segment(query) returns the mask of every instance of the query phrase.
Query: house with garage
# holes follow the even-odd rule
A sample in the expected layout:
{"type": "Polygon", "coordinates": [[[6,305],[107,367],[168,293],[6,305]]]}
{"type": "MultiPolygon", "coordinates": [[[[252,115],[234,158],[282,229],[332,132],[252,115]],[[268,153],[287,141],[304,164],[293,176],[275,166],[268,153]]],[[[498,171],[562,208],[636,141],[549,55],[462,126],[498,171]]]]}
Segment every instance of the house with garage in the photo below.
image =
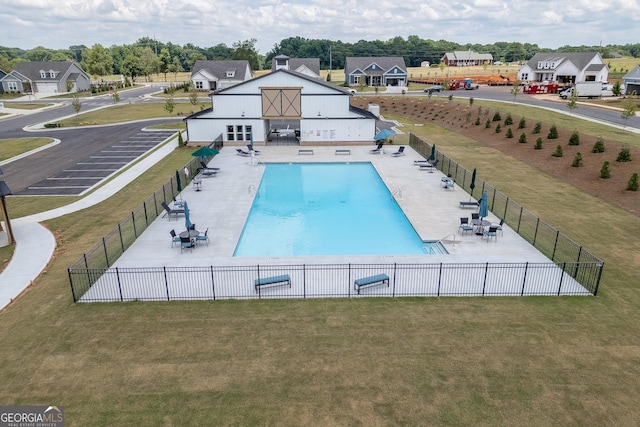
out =
{"type": "Polygon", "coordinates": [[[313,78],[320,78],[320,62],[319,58],[291,58],[285,55],[281,54],[272,58],[272,65],[271,70],[274,71],[281,69],[297,72],[313,78]]]}
{"type": "MultiPolygon", "coordinates": [[[[7,73],[0,69],[0,82],[7,74],[7,73]]],[[[4,91],[4,89],[2,85],[0,83],[0,93],[3,93],[4,91]]]]}
{"type": "Polygon", "coordinates": [[[347,57],[345,61],[345,79],[349,86],[369,86],[373,87],[384,86],[406,86],[408,79],[407,68],[403,57],[347,57]]]}
{"type": "Polygon", "coordinates": [[[199,91],[213,91],[230,87],[251,79],[252,77],[249,61],[245,60],[227,60],[223,61],[201,60],[197,60],[193,67],[190,79],[195,89],[199,91]]]}
{"type": "Polygon", "coordinates": [[[345,89],[301,73],[284,69],[280,69],[236,85],[210,93],[211,107],[185,118],[188,142],[195,144],[209,144],[215,141],[227,145],[243,146],[249,144],[262,145],[277,144],[316,145],[371,144],[375,134],[377,117],[370,112],[350,105],[351,94],[345,89]]]}
{"type": "Polygon", "coordinates": [[[445,53],[441,59],[441,63],[443,63],[447,66],[475,66],[487,64],[489,65],[493,64],[493,56],[489,53],[479,53],[469,50],[467,51],[454,51],[445,53]]]}
{"type": "Polygon", "coordinates": [[[624,87],[625,89],[624,94],[630,95],[635,92],[636,95],[640,94],[640,64],[626,74],[623,78],[624,87]]]}
{"type": "Polygon", "coordinates": [[[545,52],[534,55],[518,72],[518,79],[524,82],[546,82],[564,84],[573,84],[577,82],[595,81],[596,82],[606,82],[608,78],[608,67],[604,62],[602,56],[597,52],[545,52]]]}
{"type": "Polygon", "coordinates": [[[53,95],[61,93],[71,93],[88,90],[90,89],[91,83],[90,76],[75,63],[67,61],[56,61],[52,62],[21,62],[17,63],[14,69],[5,76],[0,79],[4,92],[31,93],[49,94],[53,95]]]}

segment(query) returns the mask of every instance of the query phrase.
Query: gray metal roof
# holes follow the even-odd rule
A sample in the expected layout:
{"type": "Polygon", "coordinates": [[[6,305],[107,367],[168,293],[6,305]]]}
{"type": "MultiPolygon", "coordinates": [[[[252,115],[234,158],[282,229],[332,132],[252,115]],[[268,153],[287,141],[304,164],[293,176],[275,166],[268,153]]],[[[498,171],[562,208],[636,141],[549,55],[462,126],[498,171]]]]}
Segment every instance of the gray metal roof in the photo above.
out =
{"type": "Polygon", "coordinates": [[[575,65],[580,70],[584,70],[592,59],[597,55],[599,55],[598,52],[548,52],[544,53],[536,53],[527,63],[531,69],[536,70],[537,69],[538,62],[556,62],[557,64],[556,68],[560,65],[568,61],[575,65]]]}
{"type": "Polygon", "coordinates": [[[20,62],[16,64],[13,71],[15,71],[33,81],[59,81],[72,66],[77,65],[72,62],[66,61],[53,61],[49,62],[41,61],[27,61],[23,62],[20,62]],[[51,79],[49,72],[51,70],[55,72],[55,77],[51,79]],[[40,72],[41,70],[46,72],[46,78],[41,77],[40,72]]]}
{"type": "Polygon", "coordinates": [[[219,79],[227,79],[227,71],[235,71],[234,79],[239,80],[244,80],[246,68],[249,68],[249,62],[246,60],[225,60],[221,61],[211,60],[197,60],[194,65],[192,71],[191,76],[203,70],[216,77],[219,79]]]}
{"type": "Polygon", "coordinates": [[[623,80],[640,80],[640,65],[637,65],[636,67],[631,70],[626,74],[623,76],[623,80]]]}
{"type": "Polygon", "coordinates": [[[291,71],[295,71],[301,67],[304,66],[319,76],[320,74],[320,62],[319,58],[291,58],[283,54],[279,54],[272,58],[272,65],[271,70],[274,71],[276,70],[276,60],[288,60],[289,68],[287,68],[291,71]]]}
{"type": "Polygon", "coordinates": [[[345,75],[347,76],[351,74],[357,69],[364,70],[374,63],[379,66],[382,70],[387,71],[397,66],[403,70],[406,74],[406,65],[403,57],[347,57],[345,63],[345,75]]]}

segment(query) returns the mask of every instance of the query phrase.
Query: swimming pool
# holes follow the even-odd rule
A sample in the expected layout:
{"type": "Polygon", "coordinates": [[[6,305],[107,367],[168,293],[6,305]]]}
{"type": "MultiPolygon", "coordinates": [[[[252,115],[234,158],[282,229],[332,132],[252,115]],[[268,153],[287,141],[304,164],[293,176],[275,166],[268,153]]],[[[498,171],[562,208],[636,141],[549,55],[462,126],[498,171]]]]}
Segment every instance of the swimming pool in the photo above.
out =
{"type": "Polygon", "coordinates": [[[413,228],[371,163],[290,163],[284,164],[266,164],[264,174],[235,252],[233,256],[351,255],[420,254],[446,252],[441,244],[423,242],[413,228]]]}

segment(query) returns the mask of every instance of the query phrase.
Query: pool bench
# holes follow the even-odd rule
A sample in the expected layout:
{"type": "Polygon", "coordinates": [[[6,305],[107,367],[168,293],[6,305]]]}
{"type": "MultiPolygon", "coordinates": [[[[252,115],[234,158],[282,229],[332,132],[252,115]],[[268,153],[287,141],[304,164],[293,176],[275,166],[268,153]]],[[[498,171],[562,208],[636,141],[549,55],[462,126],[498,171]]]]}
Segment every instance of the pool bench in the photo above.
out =
{"type": "Polygon", "coordinates": [[[471,208],[475,208],[479,206],[479,203],[477,202],[468,202],[460,201],[459,204],[460,204],[460,208],[465,208],[469,207],[471,208]]]}
{"type": "Polygon", "coordinates": [[[349,155],[351,154],[350,149],[336,149],[335,151],[335,155],[349,155]]]}
{"type": "Polygon", "coordinates": [[[312,149],[299,149],[298,151],[298,155],[302,155],[306,154],[308,155],[312,155],[314,154],[314,150],[312,149]]]}
{"type": "Polygon", "coordinates": [[[355,289],[359,295],[361,289],[365,287],[372,286],[380,285],[386,283],[387,287],[389,286],[389,278],[387,274],[379,274],[377,275],[356,279],[354,282],[354,291],[355,289]]]}
{"type": "Polygon", "coordinates": [[[255,279],[254,284],[257,293],[261,287],[266,286],[272,285],[276,286],[283,285],[288,285],[291,289],[291,280],[289,274],[282,275],[255,279]]]}

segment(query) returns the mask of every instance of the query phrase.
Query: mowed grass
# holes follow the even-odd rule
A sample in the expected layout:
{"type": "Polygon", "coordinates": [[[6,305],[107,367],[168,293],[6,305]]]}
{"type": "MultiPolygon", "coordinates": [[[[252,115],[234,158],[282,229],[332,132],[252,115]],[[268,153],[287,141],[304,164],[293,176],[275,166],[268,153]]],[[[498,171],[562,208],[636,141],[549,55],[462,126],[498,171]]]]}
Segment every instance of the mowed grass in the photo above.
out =
{"type": "MultiPolygon", "coordinates": [[[[606,261],[599,297],[335,299],[313,300],[217,301],[154,303],[72,304],[66,268],[190,158],[190,150],[178,150],[114,197],[98,206],[45,223],[57,236],[58,246],[54,260],[24,296],[0,314],[0,400],[5,404],[63,404],[69,426],[246,425],[411,425],[480,426],[637,425],[640,394],[636,381],[640,370],[640,319],[637,286],[640,281],[640,234],[640,219],[472,140],[429,124],[408,129],[437,144],[438,149],[470,169],[477,166],[479,175],[606,261]]],[[[402,144],[404,136],[398,135],[394,142],[402,144]]]]}
{"type": "Polygon", "coordinates": [[[27,152],[44,146],[54,141],[52,138],[42,138],[34,137],[32,138],[24,138],[0,139],[0,161],[3,161],[13,157],[18,156],[27,152]]]}

